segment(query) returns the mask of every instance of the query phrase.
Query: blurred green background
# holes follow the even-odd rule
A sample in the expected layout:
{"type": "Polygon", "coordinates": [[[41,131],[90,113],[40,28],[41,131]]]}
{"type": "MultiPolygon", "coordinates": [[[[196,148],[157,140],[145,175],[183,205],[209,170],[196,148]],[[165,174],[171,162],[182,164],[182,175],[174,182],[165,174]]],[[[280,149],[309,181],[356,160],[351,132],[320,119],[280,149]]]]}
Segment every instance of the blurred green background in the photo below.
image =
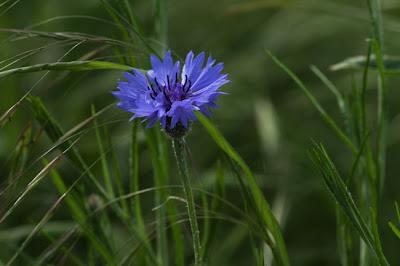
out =
{"type": "MultiPolygon", "coordinates": [[[[304,81],[340,126],[344,126],[343,119],[338,110],[335,98],[309,68],[314,64],[330,78],[345,95],[351,91],[353,85],[361,82],[360,72],[350,70],[331,72],[328,67],[351,56],[366,54],[371,29],[366,2],[361,0],[343,1],[259,1],[220,0],[186,1],[168,0],[166,5],[168,17],[167,47],[173,50],[177,58],[183,58],[190,49],[197,53],[205,51],[224,63],[231,82],[222,89],[230,94],[220,98],[220,109],[214,110],[214,122],[224,135],[250,165],[267,198],[274,206],[282,208],[284,236],[293,265],[339,265],[336,242],[334,206],[319,174],[313,167],[308,155],[312,140],[324,141],[343,174],[349,173],[352,161],[350,152],[322,120],[312,105],[286,74],[279,69],[266,54],[265,49],[270,50],[304,81]]],[[[4,32],[5,28],[57,32],[78,32],[118,39],[122,37],[114,26],[106,22],[111,20],[99,0],[31,1],[21,0],[4,13],[11,2],[2,7],[1,22],[1,58],[5,59],[25,51],[48,45],[39,52],[20,60],[12,67],[57,61],[72,47],[71,43],[61,43],[57,40],[4,32]],[[98,21],[73,15],[98,17],[106,21],[98,21]],[[60,16],[67,16],[39,25],[35,24],[60,16]]],[[[95,104],[97,110],[116,101],[110,94],[122,72],[100,70],[88,72],[51,72],[40,80],[44,72],[18,75],[1,79],[0,110],[2,114],[14,104],[34,85],[33,95],[39,95],[64,130],[70,129],[90,116],[90,105],[95,104]]],[[[387,172],[380,216],[383,245],[392,265],[400,265],[399,242],[386,223],[395,219],[394,201],[399,200],[400,172],[398,165],[400,154],[399,78],[390,78],[389,115],[387,172]]],[[[22,133],[29,123],[34,123],[33,132],[40,135],[34,143],[30,143],[26,156],[29,169],[18,181],[13,190],[16,194],[6,193],[11,199],[29,182],[43,165],[35,159],[51,147],[51,141],[40,131],[28,106],[22,103],[12,117],[0,130],[0,181],[5,187],[9,178],[11,162],[22,133]]],[[[24,238],[23,227],[36,224],[59,196],[51,183],[45,181],[29,195],[10,217],[0,225],[0,259],[7,261],[24,238]]],[[[202,127],[195,123],[188,138],[190,150],[190,160],[195,186],[212,189],[216,161],[223,157],[202,127]]],[[[225,223],[217,233],[221,242],[214,242],[211,249],[216,265],[253,265],[253,255],[249,249],[247,232],[225,223]]],[[[108,124],[125,181],[127,175],[130,134],[128,115],[112,107],[99,118],[99,122],[108,124]]],[[[386,54],[397,55],[400,41],[400,2],[383,0],[386,54]]],[[[130,0],[131,5],[141,24],[140,29],[144,37],[155,47],[160,47],[157,40],[157,25],[154,21],[155,8],[153,1],[130,0]]],[[[101,47],[91,58],[118,62],[112,47],[103,47],[102,43],[86,41],[61,60],[66,61],[76,60],[87,53],[101,47]]],[[[141,188],[152,186],[151,164],[141,130],[140,161],[141,188]]],[[[77,145],[90,162],[99,157],[93,130],[87,132],[77,145]]],[[[372,74],[367,94],[367,110],[370,116],[369,124],[373,126],[376,109],[376,80],[372,74]]],[[[132,44],[132,51],[124,50],[139,67],[148,67],[148,55],[139,42],[132,44]]],[[[24,251],[28,257],[43,251],[50,243],[39,233],[24,251]]],[[[225,178],[228,199],[233,202],[241,201],[234,175],[228,173],[225,178]]],[[[59,169],[65,179],[72,183],[79,173],[69,162],[63,161],[59,169]]],[[[67,227],[72,219],[62,205],[51,221],[57,221],[57,228],[67,227]]],[[[144,205],[150,218],[154,204],[144,196],[144,205]]],[[[0,201],[0,212],[4,211],[10,202],[5,199],[0,201]]],[[[171,184],[179,183],[177,177],[171,175],[171,184]]],[[[99,174],[101,167],[98,163],[94,171],[99,174]]],[[[94,191],[87,190],[88,197],[94,191]]]]}

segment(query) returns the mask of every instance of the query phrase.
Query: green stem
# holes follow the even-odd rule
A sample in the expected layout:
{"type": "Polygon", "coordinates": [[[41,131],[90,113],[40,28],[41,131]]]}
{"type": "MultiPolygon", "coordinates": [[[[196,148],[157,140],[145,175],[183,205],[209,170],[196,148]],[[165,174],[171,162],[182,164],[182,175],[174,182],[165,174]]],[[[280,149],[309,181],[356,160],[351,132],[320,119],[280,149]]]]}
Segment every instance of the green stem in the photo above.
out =
{"type": "Polygon", "coordinates": [[[202,264],[200,234],[199,228],[198,226],[194,199],[188,171],[185,149],[185,143],[183,138],[178,139],[173,139],[173,147],[178,167],[181,177],[184,191],[187,203],[187,209],[191,230],[193,239],[193,243],[195,260],[195,266],[201,266],[202,264]]]}

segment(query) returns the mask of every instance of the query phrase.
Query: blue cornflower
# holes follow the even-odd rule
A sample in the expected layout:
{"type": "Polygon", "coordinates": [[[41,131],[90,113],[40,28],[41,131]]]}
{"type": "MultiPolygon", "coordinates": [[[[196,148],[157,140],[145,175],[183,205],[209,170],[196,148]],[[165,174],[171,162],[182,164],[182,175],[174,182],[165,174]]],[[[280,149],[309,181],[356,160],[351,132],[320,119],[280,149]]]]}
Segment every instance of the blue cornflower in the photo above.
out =
{"type": "Polygon", "coordinates": [[[152,126],[158,119],[165,130],[172,130],[176,128],[188,129],[190,122],[196,119],[193,111],[199,111],[205,115],[211,114],[207,107],[216,107],[215,101],[220,94],[226,94],[218,90],[221,86],[229,82],[226,74],[221,73],[223,67],[223,63],[215,64],[215,60],[209,56],[204,66],[205,58],[204,51],[195,57],[193,52],[189,52],[186,57],[185,63],[181,70],[181,65],[180,61],[174,61],[169,50],[162,61],[152,54],[150,58],[152,67],[145,75],[134,68],[131,72],[124,72],[125,81],[119,81],[118,86],[118,90],[112,93],[120,100],[117,106],[122,109],[134,114],[131,119],[139,118],[143,118],[143,121],[149,121],[147,127],[152,126]]]}

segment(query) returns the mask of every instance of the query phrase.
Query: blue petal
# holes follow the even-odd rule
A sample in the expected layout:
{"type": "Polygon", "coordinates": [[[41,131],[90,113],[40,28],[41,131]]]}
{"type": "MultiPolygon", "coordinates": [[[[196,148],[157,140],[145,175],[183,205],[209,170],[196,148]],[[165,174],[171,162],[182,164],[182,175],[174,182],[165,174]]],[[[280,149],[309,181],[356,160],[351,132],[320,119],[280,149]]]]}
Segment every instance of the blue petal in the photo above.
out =
{"type": "Polygon", "coordinates": [[[183,67],[181,80],[183,81],[181,82],[185,82],[187,75],[187,77],[192,83],[197,80],[202,71],[202,67],[204,63],[205,56],[204,52],[200,53],[193,61],[194,55],[192,51],[190,51],[186,57],[185,63],[183,67]]]}
{"type": "Polygon", "coordinates": [[[170,82],[175,82],[175,77],[180,74],[180,62],[178,61],[174,63],[171,55],[171,51],[168,51],[162,61],[154,55],[151,55],[150,59],[151,61],[152,69],[147,72],[152,81],[156,79],[158,84],[162,86],[166,86],[168,82],[168,77],[170,80],[170,82]]]}
{"type": "Polygon", "coordinates": [[[149,121],[147,125],[146,124],[146,128],[148,128],[152,126],[158,119],[157,113],[156,112],[153,114],[149,117],[148,116],[149,121]]]}

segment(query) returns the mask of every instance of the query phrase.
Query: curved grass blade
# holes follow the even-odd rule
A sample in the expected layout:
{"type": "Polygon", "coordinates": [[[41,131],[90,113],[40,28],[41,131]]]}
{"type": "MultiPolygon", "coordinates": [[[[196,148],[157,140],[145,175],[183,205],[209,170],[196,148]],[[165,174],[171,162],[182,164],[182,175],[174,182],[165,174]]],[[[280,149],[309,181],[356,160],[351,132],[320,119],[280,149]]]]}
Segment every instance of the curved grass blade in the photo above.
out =
{"type": "MultiPolygon", "coordinates": [[[[260,218],[273,237],[276,245],[270,247],[274,253],[276,261],[281,265],[290,265],[285,243],[278,223],[272,212],[270,207],[258,185],[250,169],[240,156],[226,140],[214,125],[205,117],[196,112],[196,116],[201,123],[218,146],[241,168],[244,173],[243,180],[247,185],[249,190],[254,204],[260,218]]],[[[262,237],[265,241],[269,238],[268,233],[262,237]]]]}
{"type": "Polygon", "coordinates": [[[13,41],[17,40],[35,37],[39,37],[60,40],[70,40],[90,42],[99,43],[104,43],[117,46],[127,47],[132,49],[136,47],[129,43],[118,40],[112,39],[107,37],[87,34],[83,33],[75,32],[54,32],[38,31],[22,29],[0,28],[0,32],[5,32],[17,34],[21,35],[21,37],[12,39],[13,41]]]}
{"type": "Polygon", "coordinates": [[[343,95],[335,85],[328,79],[324,73],[315,66],[311,66],[311,69],[314,73],[326,86],[334,95],[336,98],[338,106],[343,116],[345,117],[348,115],[348,111],[349,107],[347,106],[346,101],[343,95]]]}
{"type": "MultiPolygon", "coordinates": [[[[367,56],[362,55],[356,56],[348,58],[329,67],[331,71],[348,70],[358,70],[362,71],[367,65],[369,69],[378,70],[379,63],[375,55],[371,55],[369,62],[367,56]]],[[[385,70],[384,74],[391,75],[400,75],[400,57],[394,56],[385,55],[383,58],[383,63],[385,70]]]]}
{"type": "Polygon", "coordinates": [[[357,154],[357,148],[346,134],[342,130],[323,108],[318,101],[312,94],[300,79],[288,68],[268,50],[266,52],[279,67],[287,73],[300,88],[311,102],[321,116],[324,120],[334,131],[339,137],[349,148],[353,154],[357,154]]]}
{"type": "Polygon", "coordinates": [[[46,70],[63,71],[77,71],[100,70],[123,70],[128,71],[133,69],[133,67],[116,63],[109,62],[103,61],[71,61],[69,62],[60,62],[39,64],[5,70],[0,72],[0,78],[11,75],[21,73],[25,73],[42,71],[46,70]]]}

